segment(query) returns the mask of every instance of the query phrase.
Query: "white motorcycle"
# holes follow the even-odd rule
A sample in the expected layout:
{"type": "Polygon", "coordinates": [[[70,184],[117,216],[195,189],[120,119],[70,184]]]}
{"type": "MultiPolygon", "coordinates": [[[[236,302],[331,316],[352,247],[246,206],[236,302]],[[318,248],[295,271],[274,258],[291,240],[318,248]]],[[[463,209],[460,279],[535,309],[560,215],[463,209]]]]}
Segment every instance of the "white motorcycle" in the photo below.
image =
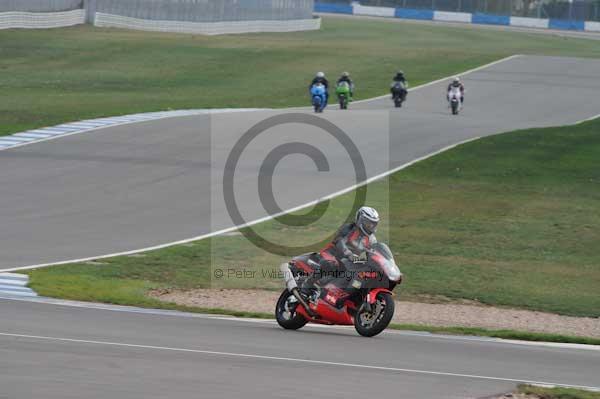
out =
{"type": "Polygon", "coordinates": [[[462,104],[461,99],[462,95],[461,91],[459,87],[452,87],[449,92],[448,95],[448,99],[450,103],[450,107],[453,115],[457,115],[462,108],[462,104]]]}

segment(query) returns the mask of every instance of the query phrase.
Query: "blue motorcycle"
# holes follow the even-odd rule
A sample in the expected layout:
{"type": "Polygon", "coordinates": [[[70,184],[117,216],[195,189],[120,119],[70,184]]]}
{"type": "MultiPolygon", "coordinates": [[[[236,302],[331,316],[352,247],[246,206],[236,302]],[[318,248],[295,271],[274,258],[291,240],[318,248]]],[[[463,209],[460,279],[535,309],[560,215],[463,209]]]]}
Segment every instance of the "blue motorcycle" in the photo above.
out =
{"type": "Polygon", "coordinates": [[[316,113],[322,113],[327,105],[327,92],[325,87],[322,83],[317,83],[311,87],[310,91],[312,98],[312,104],[316,113]]]}

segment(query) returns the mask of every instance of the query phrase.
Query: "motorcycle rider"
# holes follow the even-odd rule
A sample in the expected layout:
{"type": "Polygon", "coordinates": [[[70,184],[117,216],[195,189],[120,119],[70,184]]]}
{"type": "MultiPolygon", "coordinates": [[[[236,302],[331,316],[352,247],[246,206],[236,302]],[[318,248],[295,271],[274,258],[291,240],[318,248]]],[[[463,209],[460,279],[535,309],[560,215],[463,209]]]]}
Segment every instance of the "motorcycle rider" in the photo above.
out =
{"type": "Polygon", "coordinates": [[[393,97],[395,91],[397,90],[396,87],[397,83],[401,83],[402,84],[404,89],[401,94],[402,94],[402,101],[406,100],[407,93],[408,83],[402,70],[398,70],[396,74],[393,79],[393,82],[390,89],[393,97]]]}
{"type": "Polygon", "coordinates": [[[406,79],[402,70],[398,70],[396,74],[393,79],[393,82],[400,82],[406,85],[407,85],[407,83],[406,79]]]}
{"type": "Polygon", "coordinates": [[[327,103],[329,96],[328,87],[329,89],[329,83],[325,76],[324,72],[318,72],[312,81],[309,87],[309,91],[315,84],[322,84],[325,88],[325,102],[327,103]]]}
{"type": "Polygon", "coordinates": [[[350,99],[348,100],[352,101],[353,94],[354,90],[354,84],[350,76],[349,72],[343,72],[341,76],[337,81],[337,85],[338,85],[342,82],[346,82],[349,84],[350,88],[350,99]]]}
{"type": "Polygon", "coordinates": [[[462,108],[464,101],[464,95],[465,89],[459,77],[454,77],[451,83],[448,85],[447,90],[447,101],[450,102],[450,95],[453,88],[457,88],[460,90],[461,96],[460,100],[461,104],[460,104],[462,108]]]}
{"type": "Polygon", "coordinates": [[[344,263],[349,261],[352,262],[357,262],[360,254],[377,242],[375,235],[380,218],[378,213],[374,208],[363,206],[357,212],[353,223],[344,224],[338,231],[332,241],[324,248],[320,252],[320,260],[319,265],[304,283],[301,289],[304,294],[309,295],[311,291],[316,287],[316,283],[323,277],[328,276],[337,275],[345,271],[344,263]]]}

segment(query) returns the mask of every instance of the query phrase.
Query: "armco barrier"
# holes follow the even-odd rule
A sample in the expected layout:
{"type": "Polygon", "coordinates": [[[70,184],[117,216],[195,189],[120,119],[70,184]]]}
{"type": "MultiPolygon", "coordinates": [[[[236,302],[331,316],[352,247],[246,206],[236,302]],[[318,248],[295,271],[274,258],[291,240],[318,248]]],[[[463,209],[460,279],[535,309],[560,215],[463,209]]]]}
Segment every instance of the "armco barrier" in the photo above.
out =
{"type": "Polygon", "coordinates": [[[468,13],[457,12],[453,12],[435,11],[434,14],[433,19],[437,21],[453,22],[470,23],[472,18],[472,14],[468,13]]]}
{"type": "Polygon", "coordinates": [[[314,18],[306,20],[275,20],[253,21],[208,22],[204,23],[198,22],[166,21],[140,19],[109,14],[101,13],[96,13],[95,20],[95,25],[99,27],[111,27],[149,31],[212,35],[244,33],[271,32],[290,32],[297,31],[316,30],[320,29],[321,23],[321,18],[314,18]]]}
{"type": "Polygon", "coordinates": [[[586,21],[585,24],[585,31],[593,31],[600,32],[600,22],[586,21]]]}
{"type": "Polygon", "coordinates": [[[549,20],[547,19],[528,18],[522,17],[510,17],[510,25],[513,26],[523,27],[538,28],[544,28],[544,29],[549,27],[549,20]]]}
{"type": "Polygon", "coordinates": [[[325,13],[337,13],[359,15],[402,18],[408,19],[427,20],[493,25],[512,26],[536,28],[545,28],[565,30],[580,30],[600,32],[600,22],[571,20],[524,18],[522,17],[513,17],[506,15],[498,15],[482,13],[469,13],[438,11],[437,10],[401,8],[364,6],[355,1],[350,5],[337,3],[315,2],[315,11],[325,13]]]}
{"type": "Polygon", "coordinates": [[[0,13],[0,29],[24,28],[31,29],[42,29],[64,27],[82,24],[85,22],[85,11],[81,9],[71,11],[39,13],[23,12],[4,12],[0,13]]]}
{"type": "Polygon", "coordinates": [[[354,10],[352,5],[333,3],[315,2],[315,12],[332,13],[353,14],[354,10]]]}
{"type": "Polygon", "coordinates": [[[477,24],[500,25],[506,25],[506,26],[510,25],[510,16],[502,16],[490,14],[478,13],[474,13],[472,16],[472,23],[477,24]]]}
{"type": "Polygon", "coordinates": [[[390,7],[383,7],[363,6],[359,4],[355,4],[353,10],[353,14],[358,15],[376,16],[383,17],[395,17],[395,9],[390,7]]]}
{"type": "Polygon", "coordinates": [[[585,25],[584,21],[567,20],[549,19],[549,28],[553,29],[570,30],[579,30],[583,31],[585,29],[585,25]]]}
{"type": "Polygon", "coordinates": [[[433,20],[434,15],[434,11],[430,10],[416,9],[400,8],[396,8],[395,13],[395,17],[398,18],[414,19],[421,20],[433,20]]]}

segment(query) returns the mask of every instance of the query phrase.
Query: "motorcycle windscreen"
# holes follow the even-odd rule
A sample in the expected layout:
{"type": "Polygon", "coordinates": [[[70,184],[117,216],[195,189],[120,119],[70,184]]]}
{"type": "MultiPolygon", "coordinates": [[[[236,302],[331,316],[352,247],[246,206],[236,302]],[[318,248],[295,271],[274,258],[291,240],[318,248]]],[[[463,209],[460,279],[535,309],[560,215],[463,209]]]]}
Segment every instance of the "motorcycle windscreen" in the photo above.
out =
{"type": "Polygon", "coordinates": [[[451,91],[450,96],[453,97],[459,98],[461,95],[461,93],[459,89],[453,88],[451,91]]]}
{"type": "Polygon", "coordinates": [[[313,85],[311,89],[311,94],[314,96],[320,96],[324,95],[325,91],[325,90],[324,86],[320,85],[313,85]]]}
{"type": "Polygon", "coordinates": [[[395,261],[393,255],[391,251],[387,245],[383,243],[377,243],[374,247],[375,252],[374,256],[375,260],[383,270],[389,280],[396,282],[400,280],[401,274],[400,270],[395,261]]]}
{"type": "Polygon", "coordinates": [[[392,84],[392,87],[394,91],[400,92],[406,89],[404,84],[400,82],[397,82],[392,84]]]}

